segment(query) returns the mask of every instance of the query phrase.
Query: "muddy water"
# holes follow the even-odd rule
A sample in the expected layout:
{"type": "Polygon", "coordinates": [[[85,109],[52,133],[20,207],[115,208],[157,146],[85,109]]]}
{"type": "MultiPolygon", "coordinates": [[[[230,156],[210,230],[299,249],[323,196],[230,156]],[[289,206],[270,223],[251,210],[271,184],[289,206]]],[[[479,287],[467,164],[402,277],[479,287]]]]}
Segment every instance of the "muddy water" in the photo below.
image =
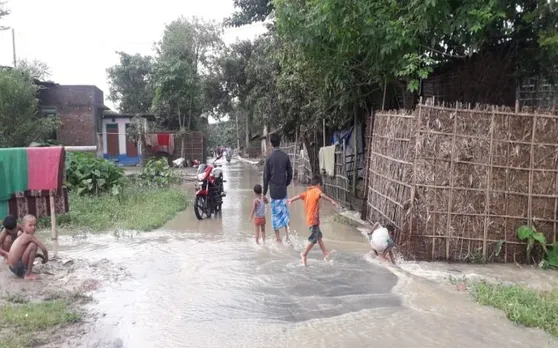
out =
{"type": "MultiPolygon", "coordinates": [[[[222,217],[198,222],[191,210],[182,213],[159,232],[137,234],[130,232],[89,238],[85,240],[65,239],[60,245],[61,254],[94,260],[107,259],[129,270],[129,279],[106,284],[95,296],[96,301],[89,309],[98,316],[88,324],[86,335],[67,343],[71,347],[361,347],[445,347],[457,345],[461,347],[490,347],[503,344],[507,347],[555,347],[557,343],[540,331],[513,326],[499,311],[475,305],[464,293],[452,292],[439,285],[378,264],[367,255],[368,245],[356,230],[324,218],[323,229],[325,245],[336,250],[329,264],[322,261],[318,250],[310,252],[308,268],[301,267],[298,255],[305,243],[306,232],[301,205],[292,206],[294,247],[280,246],[269,241],[266,246],[256,246],[253,240],[253,227],[248,220],[253,185],[260,182],[261,173],[254,167],[235,162],[223,166],[228,182],[222,217]]],[[[323,216],[332,215],[332,209],[324,202],[323,216]]],[[[301,189],[293,187],[290,195],[301,189]]]]}

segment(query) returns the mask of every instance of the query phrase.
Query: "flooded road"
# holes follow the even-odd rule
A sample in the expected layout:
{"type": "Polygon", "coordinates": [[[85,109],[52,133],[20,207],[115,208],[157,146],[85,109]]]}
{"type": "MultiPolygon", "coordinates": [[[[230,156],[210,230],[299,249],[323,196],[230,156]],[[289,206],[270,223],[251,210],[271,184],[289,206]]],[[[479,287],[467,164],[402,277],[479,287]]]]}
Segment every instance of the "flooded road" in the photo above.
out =
{"type": "MultiPolygon", "coordinates": [[[[198,222],[191,209],[184,211],[159,232],[137,234],[132,232],[89,237],[85,240],[66,238],[61,240],[60,251],[64,255],[95,260],[107,259],[127,269],[130,275],[129,279],[106,284],[94,295],[95,301],[88,309],[99,315],[87,325],[84,336],[67,343],[69,347],[251,347],[448,347],[492,347],[498,344],[508,347],[556,347],[557,342],[539,330],[518,327],[508,321],[501,312],[474,304],[466,295],[420,278],[413,277],[379,264],[368,256],[369,247],[360,233],[354,229],[325,218],[322,227],[326,247],[336,250],[329,263],[323,262],[319,249],[310,251],[307,269],[300,265],[299,253],[306,243],[307,229],[304,224],[302,203],[291,207],[294,247],[274,244],[269,218],[267,227],[268,239],[267,246],[257,246],[254,241],[253,225],[248,221],[253,185],[261,182],[261,173],[257,167],[234,162],[224,166],[227,196],[224,200],[222,217],[198,222]]],[[[329,204],[324,202],[321,213],[325,216],[334,213],[329,204]]],[[[291,195],[302,188],[291,187],[291,195]]]]}

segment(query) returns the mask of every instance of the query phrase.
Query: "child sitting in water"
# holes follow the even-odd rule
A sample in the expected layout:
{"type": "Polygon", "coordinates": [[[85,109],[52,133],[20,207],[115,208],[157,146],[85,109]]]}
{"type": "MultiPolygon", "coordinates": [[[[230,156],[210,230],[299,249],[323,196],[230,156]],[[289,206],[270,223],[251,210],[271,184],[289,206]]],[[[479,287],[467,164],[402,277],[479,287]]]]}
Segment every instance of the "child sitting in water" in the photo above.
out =
{"type": "Polygon", "coordinates": [[[324,256],[324,260],[327,261],[329,254],[322,240],[322,233],[320,229],[319,208],[319,200],[322,198],[328,200],[336,207],[338,207],[338,205],[335,201],[324,194],[321,189],[321,176],[318,173],[311,178],[311,185],[308,190],[294,197],[288,201],[289,206],[293,202],[299,200],[303,200],[304,202],[306,214],[306,221],[311,233],[308,239],[309,243],[305,249],[300,255],[304,266],[306,266],[308,254],[315,244],[318,243],[324,256]]]}
{"type": "Polygon", "coordinates": [[[15,240],[23,231],[23,227],[17,223],[16,217],[9,215],[4,218],[3,223],[3,228],[0,234],[0,249],[8,253],[12,245],[15,240]]]}
{"type": "Polygon", "coordinates": [[[252,208],[250,215],[250,220],[254,219],[254,223],[256,231],[255,236],[257,245],[258,243],[259,245],[260,231],[264,244],[266,239],[265,228],[266,221],[265,216],[265,205],[267,202],[267,198],[262,195],[263,190],[261,185],[258,184],[254,186],[255,199],[254,197],[252,208]]]}
{"type": "Polygon", "coordinates": [[[19,236],[13,243],[8,253],[1,249],[0,250],[0,255],[6,258],[10,270],[18,277],[30,280],[37,279],[37,275],[32,273],[33,264],[36,257],[41,257],[44,264],[48,261],[48,253],[46,247],[34,236],[36,229],[36,218],[31,215],[26,215],[23,220],[23,227],[24,233],[19,236]],[[38,249],[42,250],[43,255],[36,254],[38,249]]]}
{"type": "Polygon", "coordinates": [[[389,255],[392,263],[395,264],[395,262],[392,249],[395,245],[393,241],[393,234],[395,230],[394,225],[386,225],[385,229],[377,221],[373,226],[368,235],[372,250],[376,255],[382,258],[387,261],[386,255],[389,255]]]}

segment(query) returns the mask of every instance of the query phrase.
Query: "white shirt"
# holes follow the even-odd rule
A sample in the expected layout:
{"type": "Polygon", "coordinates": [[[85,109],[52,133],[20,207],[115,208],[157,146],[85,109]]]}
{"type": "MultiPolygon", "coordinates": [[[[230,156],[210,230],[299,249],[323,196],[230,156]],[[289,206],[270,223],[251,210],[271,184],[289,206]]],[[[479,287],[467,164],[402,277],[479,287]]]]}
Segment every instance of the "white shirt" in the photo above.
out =
{"type": "Polygon", "coordinates": [[[369,237],[370,241],[371,247],[378,252],[383,252],[388,246],[388,241],[390,238],[388,230],[385,228],[380,226],[372,232],[371,236],[369,237]]]}

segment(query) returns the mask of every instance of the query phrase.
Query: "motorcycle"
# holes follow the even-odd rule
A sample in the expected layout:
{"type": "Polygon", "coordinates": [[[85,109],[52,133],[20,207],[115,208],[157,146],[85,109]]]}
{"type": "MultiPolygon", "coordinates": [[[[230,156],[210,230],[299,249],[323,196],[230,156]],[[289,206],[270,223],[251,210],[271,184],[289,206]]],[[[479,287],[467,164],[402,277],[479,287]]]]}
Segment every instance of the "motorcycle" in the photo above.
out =
{"type": "Polygon", "coordinates": [[[217,168],[214,161],[212,164],[200,164],[197,173],[198,184],[196,186],[196,190],[194,206],[194,211],[197,219],[201,220],[205,217],[209,218],[212,214],[216,215],[221,212],[223,199],[226,195],[224,191],[223,183],[225,182],[222,169],[217,168]]]}

